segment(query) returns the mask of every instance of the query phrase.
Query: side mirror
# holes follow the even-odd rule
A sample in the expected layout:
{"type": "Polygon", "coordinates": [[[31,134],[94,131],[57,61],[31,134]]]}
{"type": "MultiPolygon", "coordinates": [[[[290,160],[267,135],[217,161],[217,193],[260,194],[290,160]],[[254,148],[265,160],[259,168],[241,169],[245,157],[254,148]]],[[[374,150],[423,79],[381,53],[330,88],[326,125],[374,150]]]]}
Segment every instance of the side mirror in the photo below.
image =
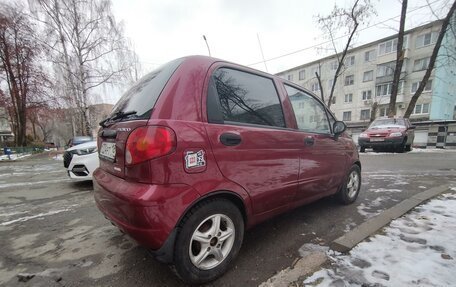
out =
{"type": "Polygon", "coordinates": [[[333,131],[335,135],[335,136],[339,136],[341,134],[345,131],[347,127],[345,123],[342,121],[335,121],[333,125],[333,131]]]}

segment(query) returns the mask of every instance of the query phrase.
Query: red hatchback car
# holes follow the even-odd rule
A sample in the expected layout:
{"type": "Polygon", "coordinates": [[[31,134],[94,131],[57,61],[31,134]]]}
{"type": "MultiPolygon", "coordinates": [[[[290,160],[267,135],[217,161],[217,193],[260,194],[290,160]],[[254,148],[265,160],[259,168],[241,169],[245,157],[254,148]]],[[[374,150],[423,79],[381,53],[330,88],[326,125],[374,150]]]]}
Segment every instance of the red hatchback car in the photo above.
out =
{"type": "Polygon", "coordinates": [[[113,109],[112,115],[102,122],[98,138],[100,166],[94,173],[95,200],[99,209],[112,223],[139,243],[150,249],[158,260],[170,264],[183,281],[194,284],[211,281],[225,272],[240,250],[245,229],[277,214],[336,193],[343,204],[348,204],[356,201],[361,185],[361,167],[356,147],[351,138],[346,135],[344,123],[336,119],[320,100],[303,88],[272,75],[221,60],[200,56],[192,56],[172,61],[147,75],[126,92],[113,109]]]}

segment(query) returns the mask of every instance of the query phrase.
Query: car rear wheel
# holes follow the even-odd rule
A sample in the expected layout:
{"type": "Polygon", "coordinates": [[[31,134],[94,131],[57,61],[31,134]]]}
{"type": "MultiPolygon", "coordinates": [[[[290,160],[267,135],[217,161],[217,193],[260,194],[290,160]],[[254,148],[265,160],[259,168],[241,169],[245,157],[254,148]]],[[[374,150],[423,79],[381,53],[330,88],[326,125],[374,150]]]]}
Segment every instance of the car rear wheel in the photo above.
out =
{"type": "Polygon", "coordinates": [[[365,147],[364,146],[360,146],[360,152],[364,153],[365,151],[365,147]]]}
{"type": "Polygon", "coordinates": [[[232,261],[236,258],[242,243],[244,231],[244,223],[243,218],[238,208],[231,202],[225,199],[217,199],[204,202],[194,207],[184,218],[181,224],[181,229],[176,240],[174,262],[174,269],[179,277],[184,281],[191,284],[200,284],[211,281],[215,279],[227,271],[232,261]]]}
{"type": "Polygon", "coordinates": [[[339,201],[344,204],[350,204],[354,202],[357,198],[361,187],[361,176],[360,167],[357,165],[353,165],[350,170],[345,180],[343,185],[339,191],[338,198],[339,196],[339,201]]]}
{"type": "Polygon", "coordinates": [[[412,151],[412,148],[411,143],[410,145],[406,145],[405,151],[412,151]]]}

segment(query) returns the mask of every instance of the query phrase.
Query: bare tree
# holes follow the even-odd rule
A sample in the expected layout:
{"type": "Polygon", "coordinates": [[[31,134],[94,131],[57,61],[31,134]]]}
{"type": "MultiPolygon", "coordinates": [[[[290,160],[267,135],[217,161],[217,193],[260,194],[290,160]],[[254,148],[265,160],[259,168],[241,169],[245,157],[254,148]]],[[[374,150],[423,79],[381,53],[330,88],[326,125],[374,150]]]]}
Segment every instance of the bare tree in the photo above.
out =
{"type": "Polygon", "coordinates": [[[26,15],[22,12],[24,7],[1,4],[0,9],[0,72],[2,79],[6,81],[7,87],[7,93],[0,93],[5,96],[1,100],[9,112],[15,137],[15,143],[19,146],[25,146],[27,143],[26,138],[27,108],[31,105],[45,102],[44,91],[48,82],[38,62],[42,46],[35,41],[35,28],[26,15]]]}
{"type": "Polygon", "coordinates": [[[404,60],[405,52],[403,48],[404,36],[405,23],[407,8],[407,4],[408,0],[402,0],[401,16],[400,21],[400,25],[398,35],[396,54],[396,58],[393,78],[391,95],[390,97],[388,117],[394,117],[396,114],[396,101],[399,88],[400,81],[400,77],[404,60]]]}
{"type": "MultiPolygon", "coordinates": [[[[330,107],[332,102],[337,81],[344,70],[345,59],[348,51],[352,45],[359,26],[361,24],[365,22],[375,11],[373,6],[369,0],[357,0],[348,8],[338,7],[336,3],[332,12],[327,16],[317,16],[317,22],[323,31],[328,37],[334,51],[337,62],[337,67],[334,75],[332,84],[329,95],[327,99],[327,106],[330,107]],[[347,28],[346,29],[345,33],[348,37],[345,43],[342,47],[342,51],[339,50],[337,43],[337,32],[341,31],[341,27],[347,28]]],[[[320,77],[316,76],[319,81],[321,90],[323,90],[320,77]]]]}
{"type": "Polygon", "coordinates": [[[66,85],[66,103],[77,110],[78,131],[84,134],[90,134],[92,129],[89,112],[89,106],[93,103],[91,98],[93,90],[105,85],[117,83],[128,75],[131,64],[128,58],[130,54],[125,42],[121,25],[116,22],[112,13],[110,0],[37,0],[39,5],[34,8],[34,14],[47,27],[46,32],[47,36],[46,43],[52,51],[49,55],[56,68],[56,72],[61,71],[61,81],[66,85]]]}
{"type": "MultiPolygon", "coordinates": [[[[319,73],[319,72],[316,71],[315,74],[316,77],[320,88],[320,93],[321,99],[323,103],[325,102],[324,93],[321,77],[319,73]]],[[[318,71],[321,71],[321,64],[319,61],[318,66],[318,71]]]]}
{"type": "MultiPolygon", "coordinates": [[[[413,111],[415,107],[417,101],[426,86],[429,79],[431,75],[431,73],[434,68],[437,57],[444,37],[446,33],[452,29],[450,23],[455,11],[456,7],[456,1],[454,1],[446,16],[443,20],[441,29],[431,55],[428,66],[422,79],[416,91],[412,97],[405,112],[404,117],[409,118],[413,111]]],[[[454,48],[454,42],[453,45],[454,48]]]]}

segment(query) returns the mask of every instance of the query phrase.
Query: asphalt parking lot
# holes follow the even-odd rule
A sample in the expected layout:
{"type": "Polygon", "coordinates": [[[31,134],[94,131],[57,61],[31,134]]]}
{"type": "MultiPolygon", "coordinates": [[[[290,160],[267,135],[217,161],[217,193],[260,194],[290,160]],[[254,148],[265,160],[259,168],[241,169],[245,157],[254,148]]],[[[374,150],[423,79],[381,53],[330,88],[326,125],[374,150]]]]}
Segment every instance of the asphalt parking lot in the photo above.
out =
{"type": "MultiPolygon", "coordinates": [[[[178,286],[182,285],[168,268],[151,258],[144,249],[136,245],[114,227],[98,212],[93,200],[91,182],[73,182],[68,179],[61,160],[56,160],[49,153],[12,162],[0,162],[0,251],[0,285],[13,286],[178,286]]],[[[364,221],[403,200],[426,189],[444,184],[456,187],[456,151],[450,150],[422,151],[417,150],[404,154],[370,153],[361,155],[363,184],[360,196],[354,205],[342,206],[332,198],[327,198],[284,214],[253,228],[246,233],[243,246],[234,267],[225,275],[207,286],[257,286],[279,271],[291,265],[300,256],[298,250],[303,244],[310,243],[327,246],[333,240],[364,221]]]]}

